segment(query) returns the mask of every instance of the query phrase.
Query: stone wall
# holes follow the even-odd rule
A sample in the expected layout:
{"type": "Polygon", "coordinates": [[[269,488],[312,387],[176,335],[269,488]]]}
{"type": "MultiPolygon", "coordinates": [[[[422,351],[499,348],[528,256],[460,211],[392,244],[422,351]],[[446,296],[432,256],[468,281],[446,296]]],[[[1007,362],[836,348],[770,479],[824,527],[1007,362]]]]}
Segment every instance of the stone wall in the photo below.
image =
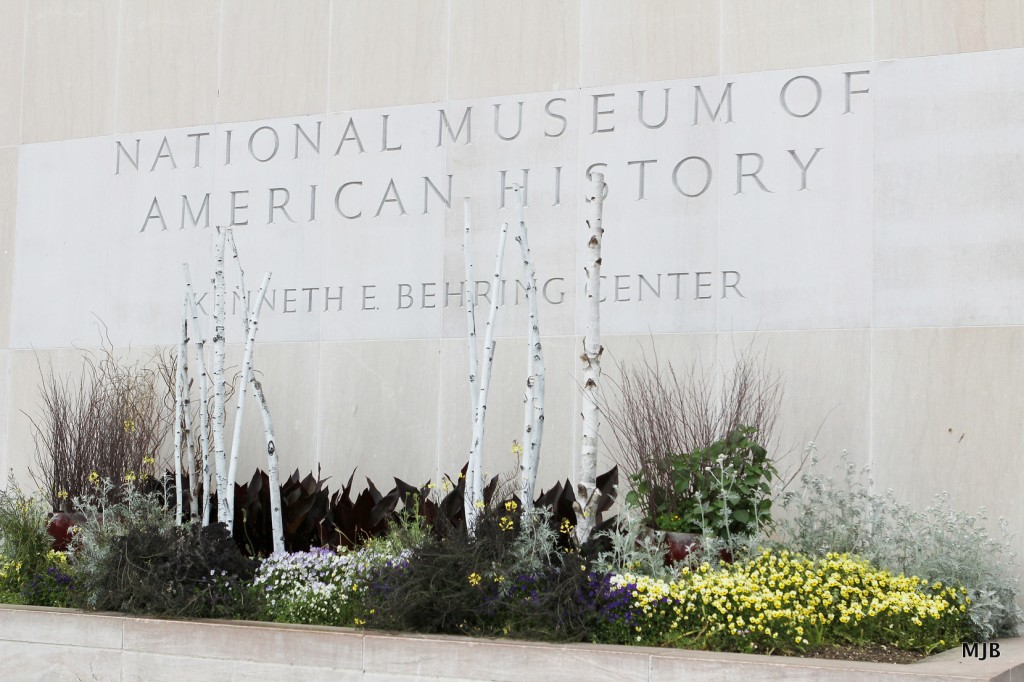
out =
{"type": "MultiPolygon", "coordinates": [[[[457,470],[466,457],[469,427],[463,312],[443,288],[461,284],[461,195],[473,195],[481,228],[475,244],[478,273],[489,271],[495,226],[512,212],[500,208],[502,169],[511,183],[530,167],[532,239],[543,281],[560,277],[541,313],[549,376],[542,486],[570,475],[579,432],[581,178],[592,163],[607,163],[606,346],[622,362],[654,343],[661,358],[725,372],[745,347],[762,353],[786,380],[779,448],[795,457],[812,438],[827,459],[847,449],[854,461],[873,464],[876,484],[921,505],[944,489],[958,505],[1024,521],[1021,469],[1024,288],[1024,183],[1024,8],[1015,0],[611,1],[269,1],[0,0],[0,465],[23,478],[33,449],[26,412],[35,411],[39,362],[62,371],[79,366],[80,350],[99,343],[93,313],[105,321],[117,346],[138,355],[175,340],[182,260],[208,276],[210,231],[176,202],[211,192],[212,224],[253,219],[237,229],[251,283],[271,268],[280,301],[264,320],[257,358],[275,415],[284,468],[346,477],[353,467],[385,486],[393,474],[414,481],[457,470]],[[319,121],[326,139],[318,156],[294,127],[313,137],[319,121]],[[457,130],[466,107],[474,107],[471,145],[457,130]],[[336,315],[327,297],[344,285],[346,310],[336,315]],[[228,130],[234,131],[234,162],[223,163],[228,130]],[[289,187],[291,215],[274,212],[289,187]],[[522,134],[512,137],[522,101],[522,134]],[[317,183],[320,197],[298,194],[317,183]]],[[[486,468],[496,473],[511,468],[510,443],[521,431],[522,307],[509,306],[501,329],[488,427],[486,468]]],[[[247,417],[245,473],[259,462],[262,434],[254,411],[247,417]]],[[[519,268],[511,247],[506,267],[519,268]]]]}

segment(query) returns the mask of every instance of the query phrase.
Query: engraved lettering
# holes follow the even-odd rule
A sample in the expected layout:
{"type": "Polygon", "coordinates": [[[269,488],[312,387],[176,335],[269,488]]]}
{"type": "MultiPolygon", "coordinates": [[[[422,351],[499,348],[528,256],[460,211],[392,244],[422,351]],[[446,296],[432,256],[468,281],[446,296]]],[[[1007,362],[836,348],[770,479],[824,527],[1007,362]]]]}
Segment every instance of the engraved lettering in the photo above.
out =
{"type": "Polygon", "coordinates": [[[235,214],[248,209],[248,203],[242,204],[237,201],[244,198],[247,203],[249,191],[247,190],[230,191],[231,200],[230,207],[231,226],[242,225],[247,225],[249,220],[240,221],[235,214]]]}
{"type": "Polygon", "coordinates": [[[351,181],[341,185],[335,194],[334,203],[336,210],[343,218],[350,219],[356,219],[362,216],[361,210],[354,214],[348,214],[343,211],[341,207],[341,194],[348,186],[361,186],[364,184],[360,181],[351,181]]]}
{"type": "Polygon", "coordinates": [[[288,220],[290,222],[294,223],[295,221],[290,215],[287,210],[287,205],[290,199],[290,194],[289,189],[278,187],[269,189],[269,207],[268,224],[272,224],[275,222],[274,217],[275,210],[280,210],[288,220]],[[276,203],[275,196],[279,192],[284,194],[282,203],[276,203]]]}
{"type": "Polygon", "coordinates": [[[780,92],[780,103],[784,110],[792,116],[799,118],[804,118],[811,115],[817,109],[821,102],[822,96],[822,89],[820,83],[812,77],[801,75],[789,79],[783,86],[780,92]],[[797,113],[792,110],[787,99],[788,90],[793,83],[802,80],[811,81],[815,90],[815,100],[813,105],[805,113],[797,113]]]}
{"type": "Polygon", "coordinates": [[[397,309],[401,310],[411,308],[414,302],[413,298],[411,294],[412,288],[412,284],[398,283],[398,302],[397,309]]]}
{"type": "Polygon", "coordinates": [[[726,108],[724,123],[733,123],[733,118],[731,94],[731,89],[734,83],[730,82],[726,84],[722,95],[714,111],[712,112],[710,105],[705,96],[701,86],[694,86],[694,113],[692,126],[699,126],[700,105],[703,104],[705,112],[710,116],[712,123],[716,122],[724,104],[726,108]]]}
{"type": "Polygon", "coordinates": [[[149,208],[147,215],[139,232],[144,232],[147,227],[150,220],[157,219],[160,221],[161,231],[166,231],[167,229],[157,197],[154,197],[149,208]]]}
{"type": "Polygon", "coordinates": [[[376,285],[362,285],[362,310],[375,310],[378,308],[374,302],[375,300],[375,289],[376,285]],[[367,304],[372,304],[372,307],[371,307],[367,304]]]}
{"type": "Polygon", "coordinates": [[[140,138],[136,138],[135,143],[135,153],[133,157],[119,140],[115,142],[115,175],[119,175],[121,171],[121,159],[122,154],[132,166],[138,171],[138,163],[140,148],[140,138]]]}
{"type": "Polygon", "coordinates": [[[432,299],[437,295],[432,289],[436,287],[436,283],[421,283],[421,309],[431,309],[436,308],[436,304],[427,305],[428,299],[432,299]]]}
{"type": "Polygon", "coordinates": [[[423,216],[429,213],[428,207],[429,191],[433,191],[434,193],[445,205],[449,209],[451,208],[452,186],[452,182],[453,176],[449,174],[447,177],[447,191],[444,195],[431,180],[428,176],[423,176],[424,186],[423,216]]]}
{"type": "Polygon", "coordinates": [[[743,183],[742,181],[744,177],[751,177],[764,192],[773,192],[767,188],[758,176],[763,167],[764,159],[762,155],[757,153],[741,153],[736,155],[737,159],[737,189],[734,194],[738,195],[743,193],[743,183]],[[751,172],[744,172],[744,157],[755,157],[757,160],[757,167],[751,172]]]}
{"type": "Polygon", "coordinates": [[[711,292],[703,296],[700,291],[704,288],[710,288],[712,284],[710,281],[706,282],[702,281],[702,276],[707,276],[709,277],[713,274],[710,272],[695,272],[695,299],[700,300],[712,298],[711,292]]]}
{"type": "Polygon", "coordinates": [[[801,185],[799,191],[803,191],[807,189],[807,171],[816,158],[818,154],[823,149],[819,147],[815,149],[809,160],[805,163],[800,159],[795,150],[787,150],[789,154],[800,169],[801,171],[801,185]]]}
{"type": "Polygon", "coordinates": [[[696,156],[689,156],[677,163],[672,172],[672,181],[675,188],[681,195],[691,198],[695,198],[700,196],[707,191],[711,183],[712,177],[712,169],[710,163],[702,157],[696,156]],[[703,166],[704,172],[704,181],[700,190],[693,193],[688,192],[683,189],[679,181],[679,173],[683,165],[689,161],[694,161],[698,162],[703,166]]]}
{"type": "Polygon", "coordinates": [[[736,271],[727,270],[722,272],[722,299],[727,298],[727,289],[731,288],[742,298],[746,298],[744,294],[739,290],[738,285],[740,281],[740,273],[736,271]],[[730,275],[733,279],[730,283],[730,275]]]}
{"type": "Polygon", "coordinates": [[[198,214],[193,211],[189,199],[187,195],[181,195],[182,202],[181,213],[180,229],[184,229],[186,216],[187,215],[193,227],[198,226],[199,220],[205,216],[204,228],[210,228],[209,204],[210,200],[210,193],[206,193],[200,206],[198,214]]]}
{"type": "Polygon", "coordinates": [[[514,140],[521,134],[523,121],[523,101],[518,101],[518,119],[515,133],[510,136],[502,135],[500,123],[500,117],[501,103],[494,104],[494,130],[496,135],[503,141],[510,141],[514,140]]]}
{"type": "Polygon", "coordinates": [[[287,288],[283,290],[283,306],[282,313],[296,313],[296,308],[289,308],[296,302],[295,295],[296,289],[292,288],[287,288]]]}
{"type": "Polygon", "coordinates": [[[644,115],[644,100],[645,90],[638,90],[638,117],[641,123],[645,128],[652,129],[658,129],[664,126],[668,119],[669,109],[669,98],[670,88],[664,88],[664,100],[662,116],[660,122],[653,124],[646,122],[644,115]]]}
{"type": "Polygon", "coordinates": [[[564,103],[568,100],[564,98],[554,98],[547,101],[544,108],[546,114],[555,119],[561,120],[562,124],[560,130],[556,133],[552,133],[546,130],[544,133],[545,137],[559,137],[565,133],[568,125],[567,118],[551,109],[551,105],[556,102],[560,102],[564,103]]]}
{"type": "Polygon", "coordinates": [[[869,70],[844,72],[845,82],[845,107],[844,114],[852,113],[852,95],[861,94],[867,94],[871,91],[868,88],[856,90],[852,90],[852,80],[854,76],[867,75],[871,75],[869,70]]]}
{"type": "Polygon", "coordinates": [[[382,152],[393,151],[398,151],[402,149],[401,143],[395,146],[389,146],[388,141],[388,120],[390,115],[384,114],[382,117],[382,152]]]}
{"type": "Polygon", "coordinates": [[[457,131],[453,132],[445,111],[442,109],[439,110],[439,118],[437,142],[437,147],[442,147],[442,138],[444,130],[447,130],[451,142],[456,144],[465,127],[466,133],[466,140],[462,143],[467,145],[471,143],[471,119],[472,106],[466,108],[457,131]]]}
{"type": "Polygon", "coordinates": [[[591,96],[593,99],[593,119],[592,134],[610,132],[614,132],[614,124],[606,128],[599,128],[599,116],[614,115],[614,109],[608,109],[604,110],[600,109],[602,99],[614,97],[614,93],[604,93],[591,96]]]}
{"type": "Polygon", "coordinates": [[[263,163],[269,161],[275,157],[279,149],[280,143],[279,135],[273,127],[267,126],[259,126],[250,136],[248,142],[248,150],[251,156],[257,161],[263,163]],[[269,153],[265,157],[261,157],[257,154],[255,149],[256,145],[255,141],[258,134],[263,131],[267,131],[271,134],[272,148],[269,153]]]}
{"type": "Polygon", "coordinates": [[[627,166],[638,165],[638,189],[637,200],[641,200],[645,199],[645,168],[648,163],[657,163],[657,159],[647,159],[645,160],[627,161],[627,166]]]}
{"type": "Polygon", "coordinates": [[[341,152],[344,144],[349,141],[355,141],[358,146],[358,153],[365,153],[365,150],[358,133],[354,119],[350,117],[347,124],[342,137],[334,153],[334,156],[338,156],[341,152]]]}
{"type": "Polygon", "coordinates": [[[166,136],[164,136],[157,152],[150,170],[151,172],[155,170],[160,160],[165,158],[170,161],[172,169],[177,169],[177,165],[175,161],[166,136]]]}
{"type": "Polygon", "coordinates": [[[393,178],[389,182],[374,217],[379,217],[383,208],[386,203],[393,203],[397,204],[401,215],[407,215],[405,210],[393,178]]]}
{"type": "Polygon", "coordinates": [[[327,312],[332,301],[337,301],[337,311],[343,311],[343,287],[338,285],[338,295],[335,297],[330,295],[330,287],[325,287],[324,312],[327,312]]]}
{"type": "MultiPolygon", "coordinates": [[[[506,180],[507,171],[502,169],[499,173],[500,177],[499,181],[500,187],[500,203],[499,208],[504,208],[506,204],[506,190],[514,190],[514,186],[508,186],[506,180]]],[[[519,184],[522,188],[524,206],[529,206],[528,197],[528,183],[529,169],[521,169],[521,174],[522,182],[519,184]]]]}
{"type": "Polygon", "coordinates": [[[321,143],[321,132],[322,122],[317,120],[316,125],[315,140],[308,135],[299,122],[294,124],[295,135],[294,142],[294,152],[293,159],[299,159],[299,154],[300,140],[304,139],[307,145],[319,156],[321,143]]]}

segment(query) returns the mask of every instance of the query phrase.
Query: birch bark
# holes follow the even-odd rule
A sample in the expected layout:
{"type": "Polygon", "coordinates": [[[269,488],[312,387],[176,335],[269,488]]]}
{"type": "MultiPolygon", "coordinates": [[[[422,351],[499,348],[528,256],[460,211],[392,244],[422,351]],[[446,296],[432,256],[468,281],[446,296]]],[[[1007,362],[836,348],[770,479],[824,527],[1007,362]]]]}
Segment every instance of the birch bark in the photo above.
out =
{"type": "Polygon", "coordinates": [[[543,431],[544,411],[545,368],[539,331],[539,319],[537,295],[536,272],[528,241],[524,210],[525,199],[523,187],[515,186],[518,233],[515,238],[520,247],[526,284],[526,295],[529,313],[528,330],[527,376],[524,403],[524,431],[522,449],[520,498],[524,513],[532,513],[536,478],[543,431]]]}
{"type": "Polygon", "coordinates": [[[186,459],[190,488],[190,519],[194,521],[198,516],[198,481],[195,470],[195,456],[192,439],[191,404],[190,395],[191,389],[188,365],[188,327],[189,307],[186,299],[183,303],[183,315],[185,336],[183,345],[179,348],[182,379],[182,400],[184,452],[186,459]]]}
{"type": "MultiPolygon", "coordinates": [[[[253,359],[255,338],[258,327],[258,317],[272,273],[267,272],[264,277],[259,290],[257,300],[247,321],[244,326],[247,333],[246,343],[243,358],[242,378],[240,382],[240,391],[238,395],[236,413],[228,475],[229,481],[234,482],[236,476],[238,455],[240,450],[241,437],[248,385],[253,379],[253,359]]],[[[245,303],[244,310],[248,313],[249,303],[245,303]]],[[[247,296],[243,295],[247,301],[247,296]]]]}
{"type": "Polygon", "coordinates": [[[584,352],[581,357],[583,373],[583,431],[578,470],[577,501],[573,504],[577,516],[576,537],[581,546],[589,538],[596,521],[596,510],[599,497],[596,484],[599,417],[598,402],[599,381],[601,374],[600,357],[603,351],[600,335],[600,270],[602,262],[601,249],[603,234],[603,204],[605,189],[604,176],[600,173],[592,173],[587,198],[588,206],[586,251],[587,255],[585,296],[586,316],[586,334],[584,338],[584,352]]]}
{"type": "Polygon", "coordinates": [[[259,404],[264,426],[267,445],[269,490],[270,494],[272,527],[274,552],[282,554],[285,550],[279,476],[279,461],[276,449],[276,440],[270,413],[261,383],[253,375],[250,378],[256,398],[259,404]]]}
{"type": "Polygon", "coordinates": [[[218,522],[224,523],[231,529],[231,512],[232,502],[227,499],[233,496],[233,489],[228,491],[228,482],[225,451],[225,378],[224,374],[225,354],[225,286],[224,264],[226,229],[218,227],[215,242],[215,263],[213,280],[214,305],[213,366],[214,401],[213,418],[213,444],[216,463],[218,506],[218,522]]]}
{"type": "Polygon", "coordinates": [[[205,339],[201,330],[189,268],[187,264],[182,264],[186,283],[186,289],[192,322],[192,330],[195,340],[197,365],[199,372],[198,390],[199,394],[200,447],[202,460],[202,500],[200,512],[203,526],[208,526],[210,519],[210,482],[211,478],[210,463],[208,374],[205,359],[205,339]]]}
{"type": "Polygon", "coordinates": [[[175,481],[175,521],[177,525],[181,525],[183,512],[182,473],[182,418],[183,414],[182,385],[183,381],[182,370],[182,363],[186,351],[187,319],[183,314],[181,322],[175,376],[175,424],[174,447],[175,481]]]}
{"type": "Polygon", "coordinates": [[[466,519],[467,527],[471,533],[475,527],[483,501],[482,450],[488,391],[495,348],[494,329],[499,302],[499,292],[505,247],[507,239],[508,223],[503,223],[500,230],[494,274],[491,287],[490,310],[485,332],[484,360],[481,373],[477,408],[474,414],[472,439],[466,485],[466,519]]]}
{"type": "MultiPolygon", "coordinates": [[[[467,319],[469,366],[469,380],[472,416],[474,435],[477,416],[478,400],[478,357],[475,318],[475,283],[472,273],[472,220],[470,199],[466,197],[463,202],[464,210],[464,254],[466,277],[464,295],[467,319]]],[[[473,445],[471,442],[464,496],[464,510],[467,521],[474,516],[474,502],[470,472],[473,460],[473,445]]]]}

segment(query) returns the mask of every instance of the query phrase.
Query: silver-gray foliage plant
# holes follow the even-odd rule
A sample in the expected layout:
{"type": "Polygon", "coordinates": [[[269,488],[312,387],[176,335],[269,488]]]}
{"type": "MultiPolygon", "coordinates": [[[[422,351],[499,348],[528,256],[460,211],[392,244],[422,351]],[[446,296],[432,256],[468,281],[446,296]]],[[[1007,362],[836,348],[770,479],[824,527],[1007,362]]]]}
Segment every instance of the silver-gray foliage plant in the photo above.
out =
{"type": "Polygon", "coordinates": [[[841,466],[834,477],[805,470],[798,490],[782,495],[781,504],[788,513],[777,529],[777,541],[786,548],[813,556],[834,552],[856,554],[885,569],[966,588],[971,601],[968,613],[974,635],[981,641],[1004,636],[1016,636],[1024,614],[1016,602],[1020,588],[1016,555],[1012,552],[1006,518],[999,518],[1000,538],[993,537],[986,529],[986,511],[984,507],[975,515],[953,509],[947,493],[939,493],[924,511],[918,511],[897,500],[892,489],[883,494],[872,491],[863,481],[869,474],[867,467],[860,471],[843,454],[841,466]]]}

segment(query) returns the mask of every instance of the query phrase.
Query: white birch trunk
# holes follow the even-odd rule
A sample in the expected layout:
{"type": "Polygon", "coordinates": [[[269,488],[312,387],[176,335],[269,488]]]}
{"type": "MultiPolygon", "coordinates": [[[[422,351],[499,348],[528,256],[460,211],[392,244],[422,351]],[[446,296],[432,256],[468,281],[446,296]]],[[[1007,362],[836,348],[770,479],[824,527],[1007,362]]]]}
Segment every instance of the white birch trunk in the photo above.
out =
{"type": "Polygon", "coordinates": [[[473,431],[466,485],[467,494],[466,517],[467,528],[472,532],[475,527],[483,501],[482,450],[488,391],[495,347],[494,329],[499,301],[499,292],[505,246],[507,240],[508,224],[502,223],[497,250],[495,269],[491,289],[490,310],[485,333],[485,355],[480,380],[479,395],[473,423],[473,431]]]}
{"type": "MultiPolygon", "coordinates": [[[[249,377],[254,389],[255,396],[258,401],[263,421],[267,445],[268,471],[274,553],[283,553],[285,550],[279,476],[279,461],[276,449],[276,441],[270,413],[261,383],[255,379],[255,375],[253,374],[249,377]]],[[[261,305],[257,303],[257,308],[261,305]]]]}
{"type": "Polygon", "coordinates": [[[532,513],[536,478],[543,431],[544,413],[545,369],[539,331],[536,272],[528,242],[524,211],[524,192],[520,186],[516,186],[518,234],[515,238],[520,247],[526,284],[526,294],[529,313],[528,332],[527,377],[524,404],[524,432],[522,449],[520,497],[524,513],[532,513]]]}
{"type": "Polygon", "coordinates": [[[187,264],[182,264],[186,283],[186,289],[192,322],[192,330],[195,340],[197,365],[199,372],[199,380],[198,384],[199,396],[200,446],[202,461],[202,499],[200,511],[203,526],[208,526],[210,519],[210,485],[211,475],[210,464],[208,374],[205,359],[205,339],[200,328],[198,313],[198,307],[195,302],[195,296],[192,286],[189,268],[187,264]]]}
{"type": "Polygon", "coordinates": [[[213,422],[213,442],[217,473],[218,522],[225,523],[230,530],[232,523],[231,510],[233,499],[233,488],[229,490],[225,451],[225,378],[224,374],[225,354],[225,285],[224,262],[226,230],[218,227],[215,242],[215,263],[213,280],[214,306],[213,366],[214,399],[213,422]]]}
{"type": "Polygon", "coordinates": [[[182,489],[182,420],[183,415],[182,364],[186,350],[186,319],[183,314],[180,330],[175,377],[175,424],[174,447],[175,481],[175,525],[181,525],[182,519],[183,494],[182,489]]]}
{"type": "Polygon", "coordinates": [[[583,367],[583,432],[578,470],[577,501],[573,504],[577,517],[576,533],[578,542],[582,545],[589,537],[596,522],[596,509],[599,497],[596,484],[599,417],[598,402],[599,381],[601,373],[600,358],[603,350],[600,337],[600,292],[601,244],[604,230],[602,223],[605,186],[603,174],[593,172],[587,198],[588,203],[586,258],[586,334],[584,338],[584,352],[581,358],[583,367]]]}
{"type": "MultiPolygon", "coordinates": [[[[238,456],[240,447],[247,392],[247,384],[253,378],[252,362],[256,332],[258,328],[258,317],[267,288],[272,274],[268,271],[264,276],[256,303],[249,318],[245,324],[247,335],[243,359],[242,379],[240,383],[240,391],[237,398],[236,414],[228,473],[228,480],[233,483],[236,477],[238,456]]],[[[243,307],[248,310],[248,303],[243,307]]],[[[232,516],[234,511],[232,503],[232,516]]]]}
{"type": "MultiPolygon", "coordinates": [[[[470,200],[467,196],[464,200],[464,255],[466,275],[466,281],[464,294],[467,319],[469,363],[469,380],[471,403],[471,413],[475,431],[475,423],[477,418],[478,398],[478,358],[475,319],[475,282],[472,274],[471,205],[470,200]]],[[[473,455],[473,448],[471,443],[469,462],[467,469],[464,498],[464,508],[467,521],[473,516],[473,499],[470,472],[473,455]]]]}
{"type": "Polygon", "coordinates": [[[195,455],[192,438],[193,434],[191,417],[190,380],[188,366],[188,327],[189,307],[186,299],[183,303],[183,314],[185,337],[184,342],[179,350],[180,356],[182,395],[184,454],[186,459],[190,488],[190,519],[194,522],[198,517],[198,482],[195,469],[195,455]]]}

